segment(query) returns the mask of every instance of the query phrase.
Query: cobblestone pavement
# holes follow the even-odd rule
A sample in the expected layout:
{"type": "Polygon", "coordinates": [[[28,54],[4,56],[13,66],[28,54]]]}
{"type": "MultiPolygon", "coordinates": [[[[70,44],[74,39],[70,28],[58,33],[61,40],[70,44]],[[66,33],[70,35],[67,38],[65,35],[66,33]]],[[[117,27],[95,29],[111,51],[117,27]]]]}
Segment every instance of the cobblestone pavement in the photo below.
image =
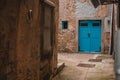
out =
{"type": "Polygon", "coordinates": [[[57,76],[57,80],[114,80],[114,68],[113,70],[114,61],[110,55],[105,55],[95,54],[91,54],[75,53],[70,53],[72,54],[64,53],[59,53],[58,56],[58,61],[59,63],[64,62],[66,66],[61,73],[57,76]],[[89,66],[85,67],[76,66],[80,63],[85,64],[96,65],[92,67],[89,66]],[[102,61],[100,62],[90,62],[89,59],[102,59],[102,61]]]}

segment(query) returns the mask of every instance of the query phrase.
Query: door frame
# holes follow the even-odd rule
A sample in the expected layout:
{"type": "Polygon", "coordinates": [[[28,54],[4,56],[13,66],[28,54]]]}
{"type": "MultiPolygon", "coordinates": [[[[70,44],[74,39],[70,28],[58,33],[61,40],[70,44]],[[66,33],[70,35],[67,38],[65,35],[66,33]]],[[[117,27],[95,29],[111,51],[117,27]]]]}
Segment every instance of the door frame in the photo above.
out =
{"type": "Polygon", "coordinates": [[[41,79],[50,80],[52,75],[49,73],[53,73],[53,68],[55,67],[50,65],[53,60],[55,47],[56,43],[55,39],[56,39],[55,33],[56,33],[55,17],[55,5],[52,1],[48,0],[40,0],[40,2],[39,6],[40,4],[39,8],[40,6],[39,12],[40,16],[39,17],[39,21],[40,21],[39,25],[41,25],[40,28],[40,60],[41,64],[42,64],[44,65],[40,65],[40,74],[42,74],[46,69],[46,73],[44,73],[41,77],[40,75],[41,79]],[[51,12],[51,14],[54,14],[50,16],[52,17],[51,18],[50,23],[53,23],[51,24],[50,25],[50,29],[48,28],[50,30],[51,35],[50,36],[50,41],[51,39],[50,43],[51,47],[48,49],[44,49],[44,30],[47,29],[46,27],[45,29],[45,20],[44,22],[45,16],[45,7],[46,7],[50,8],[51,12]]]}
{"type": "MultiPolygon", "coordinates": [[[[78,26],[77,29],[77,36],[76,34],[77,40],[77,49],[78,53],[86,53],[84,52],[79,51],[79,26],[80,26],[79,23],[81,20],[101,20],[101,52],[99,53],[103,54],[104,52],[104,42],[103,41],[104,33],[103,28],[104,30],[104,18],[80,18],[82,19],[77,19],[76,21],[77,25],[75,26],[78,26]]],[[[97,53],[97,52],[96,51],[96,53],[97,53]]]]}
{"type": "Polygon", "coordinates": [[[41,1],[40,7],[40,11],[43,11],[41,12],[40,21],[40,25],[43,26],[44,26],[43,28],[42,26],[40,29],[41,34],[40,32],[41,43],[40,41],[41,47],[40,46],[41,51],[41,60],[43,60],[43,61],[53,57],[53,54],[55,42],[55,36],[56,30],[55,26],[56,28],[55,23],[54,16],[52,16],[55,14],[55,8],[54,3],[50,2],[52,1],[46,0],[45,1],[41,1]],[[52,50],[51,53],[44,53],[43,48],[44,42],[43,38],[44,40],[43,36],[44,38],[43,34],[44,36],[44,28],[46,26],[44,24],[44,20],[45,16],[44,18],[45,14],[45,7],[49,7],[51,9],[51,13],[54,14],[50,16],[52,17],[51,20],[52,18],[52,22],[50,23],[53,23],[49,25],[54,27],[50,27],[50,32],[53,34],[50,36],[51,40],[51,47],[52,45],[51,50],[52,50]],[[53,31],[54,31],[54,32],[53,33],[53,31]],[[48,56],[50,57],[47,57],[48,56]]]}

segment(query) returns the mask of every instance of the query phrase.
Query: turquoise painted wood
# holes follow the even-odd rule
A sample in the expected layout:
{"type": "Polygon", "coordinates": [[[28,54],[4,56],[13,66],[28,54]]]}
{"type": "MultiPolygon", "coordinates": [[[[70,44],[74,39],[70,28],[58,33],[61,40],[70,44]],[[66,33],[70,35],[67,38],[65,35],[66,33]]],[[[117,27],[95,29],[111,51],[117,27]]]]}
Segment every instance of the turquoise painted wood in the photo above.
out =
{"type": "Polygon", "coordinates": [[[89,21],[80,21],[79,34],[79,51],[84,52],[89,52],[90,50],[90,37],[89,39],[90,28],[88,22],[89,21]]]}
{"type": "Polygon", "coordinates": [[[79,51],[82,52],[101,52],[101,21],[99,20],[83,20],[79,22],[79,51]]]}

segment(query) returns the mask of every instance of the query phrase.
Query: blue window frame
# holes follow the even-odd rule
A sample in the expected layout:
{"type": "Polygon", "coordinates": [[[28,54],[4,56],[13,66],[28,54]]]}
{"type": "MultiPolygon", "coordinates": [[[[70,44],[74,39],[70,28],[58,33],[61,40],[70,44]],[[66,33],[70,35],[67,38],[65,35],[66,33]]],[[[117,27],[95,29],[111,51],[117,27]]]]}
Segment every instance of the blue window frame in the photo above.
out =
{"type": "Polygon", "coordinates": [[[62,21],[62,29],[68,29],[68,21],[62,21]]]}

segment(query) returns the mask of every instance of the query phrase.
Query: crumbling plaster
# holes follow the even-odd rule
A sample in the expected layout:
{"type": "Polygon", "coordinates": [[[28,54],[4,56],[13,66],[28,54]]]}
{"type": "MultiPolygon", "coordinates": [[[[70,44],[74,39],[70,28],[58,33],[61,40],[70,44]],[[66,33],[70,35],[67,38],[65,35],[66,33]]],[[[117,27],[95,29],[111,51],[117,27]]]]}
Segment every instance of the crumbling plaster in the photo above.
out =
{"type": "Polygon", "coordinates": [[[102,20],[102,50],[104,50],[104,41],[105,37],[104,32],[104,21],[107,16],[108,18],[110,14],[109,9],[110,11],[110,6],[108,5],[104,5],[97,7],[99,8],[94,8],[94,7],[91,2],[90,0],[60,0],[59,3],[59,22],[58,37],[58,51],[61,52],[78,52],[78,26],[79,26],[78,24],[79,20],[98,20],[96,19],[102,20]],[[67,30],[63,30],[62,27],[62,21],[64,21],[67,20],[69,24],[68,23],[68,28],[67,30]]]}

